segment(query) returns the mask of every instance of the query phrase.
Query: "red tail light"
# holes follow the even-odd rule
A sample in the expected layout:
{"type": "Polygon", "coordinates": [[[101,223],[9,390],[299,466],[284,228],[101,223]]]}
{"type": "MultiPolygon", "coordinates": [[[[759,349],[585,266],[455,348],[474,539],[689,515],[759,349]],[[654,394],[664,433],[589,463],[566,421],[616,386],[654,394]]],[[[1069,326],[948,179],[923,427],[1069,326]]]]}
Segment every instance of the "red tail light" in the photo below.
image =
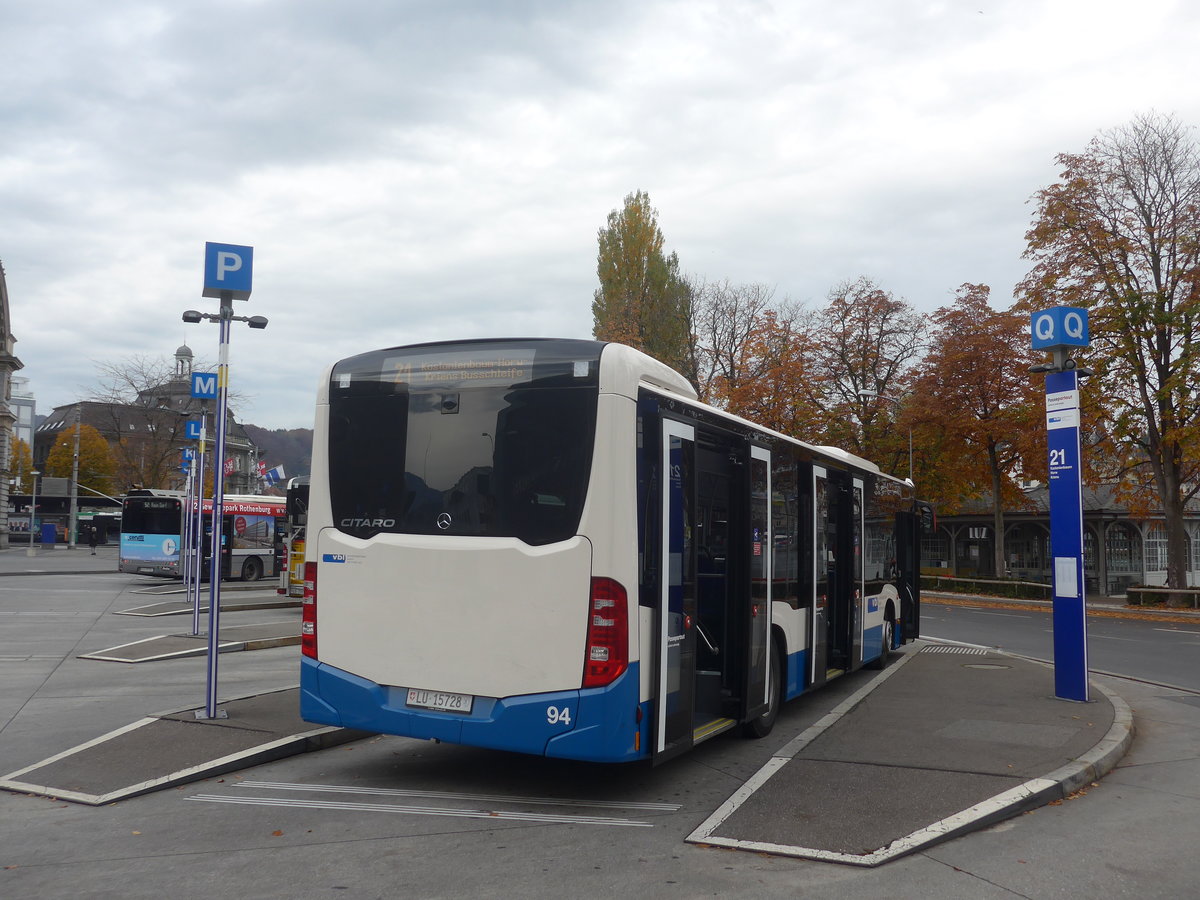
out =
{"type": "Polygon", "coordinates": [[[307,562],[304,566],[304,590],[302,606],[301,641],[301,651],[304,656],[317,659],[316,611],[317,593],[317,562],[307,562]]]}
{"type": "Polygon", "coordinates": [[[587,646],[583,682],[583,688],[600,687],[610,684],[625,671],[628,665],[628,603],[626,591],[620,583],[610,578],[593,578],[591,582],[590,617],[587,635],[587,646]]]}

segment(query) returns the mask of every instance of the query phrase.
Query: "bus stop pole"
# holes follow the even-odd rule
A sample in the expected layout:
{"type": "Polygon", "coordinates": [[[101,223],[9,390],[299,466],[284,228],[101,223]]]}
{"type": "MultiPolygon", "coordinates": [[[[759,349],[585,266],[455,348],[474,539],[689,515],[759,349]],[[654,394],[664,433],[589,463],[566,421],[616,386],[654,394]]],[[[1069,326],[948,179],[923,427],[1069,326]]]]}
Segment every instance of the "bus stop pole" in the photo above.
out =
{"type": "Polygon", "coordinates": [[[217,709],[220,600],[220,587],[223,549],[223,523],[224,459],[225,453],[228,383],[228,353],[232,308],[232,293],[222,291],[219,323],[220,333],[218,373],[218,391],[215,428],[216,433],[213,466],[212,527],[212,545],[210,563],[210,584],[208,626],[208,671],[205,714],[196,713],[197,718],[227,718],[227,712],[217,709]]]}

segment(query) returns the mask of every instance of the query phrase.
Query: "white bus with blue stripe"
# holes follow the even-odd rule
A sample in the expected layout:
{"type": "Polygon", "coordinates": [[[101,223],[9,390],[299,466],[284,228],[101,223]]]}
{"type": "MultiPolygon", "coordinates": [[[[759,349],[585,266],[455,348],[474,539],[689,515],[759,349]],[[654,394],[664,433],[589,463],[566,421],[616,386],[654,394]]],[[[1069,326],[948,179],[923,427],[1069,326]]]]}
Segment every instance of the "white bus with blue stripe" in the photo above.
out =
{"type": "Polygon", "coordinates": [[[398,735],[581,760],[661,762],[727,730],[760,737],[771,731],[780,703],[867,664],[877,664],[918,629],[920,527],[910,483],[887,475],[864,459],[778,434],[699,402],[686,378],[642,353],[618,344],[576,340],[520,339],[425,344],[370,352],[338,362],[323,377],[317,403],[307,530],[300,711],[308,721],[398,735]]]}

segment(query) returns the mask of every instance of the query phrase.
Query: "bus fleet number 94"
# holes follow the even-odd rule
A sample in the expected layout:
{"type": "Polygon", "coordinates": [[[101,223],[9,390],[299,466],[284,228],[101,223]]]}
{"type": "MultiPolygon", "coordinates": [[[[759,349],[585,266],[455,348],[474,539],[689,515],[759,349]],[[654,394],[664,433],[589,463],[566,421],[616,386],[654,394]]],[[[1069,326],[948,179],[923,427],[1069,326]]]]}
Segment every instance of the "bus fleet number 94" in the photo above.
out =
{"type": "Polygon", "coordinates": [[[569,706],[564,706],[561,709],[555,706],[548,706],[546,712],[547,723],[551,725],[560,724],[569,725],[571,722],[571,711],[569,706]]]}

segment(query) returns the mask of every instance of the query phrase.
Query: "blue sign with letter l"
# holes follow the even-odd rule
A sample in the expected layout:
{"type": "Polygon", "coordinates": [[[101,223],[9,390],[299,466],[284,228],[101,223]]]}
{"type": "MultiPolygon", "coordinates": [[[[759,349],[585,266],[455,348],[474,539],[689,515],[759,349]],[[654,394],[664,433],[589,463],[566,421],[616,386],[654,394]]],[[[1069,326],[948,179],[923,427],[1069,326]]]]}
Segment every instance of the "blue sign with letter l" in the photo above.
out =
{"type": "Polygon", "coordinates": [[[252,290],[253,248],[248,246],[221,244],[206,242],[205,249],[204,284],[202,296],[219,299],[228,294],[233,299],[248,300],[252,290]]]}
{"type": "Polygon", "coordinates": [[[185,437],[188,439],[197,439],[201,438],[202,424],[201,420],[188,420],[185,424],[185,437]]]}

